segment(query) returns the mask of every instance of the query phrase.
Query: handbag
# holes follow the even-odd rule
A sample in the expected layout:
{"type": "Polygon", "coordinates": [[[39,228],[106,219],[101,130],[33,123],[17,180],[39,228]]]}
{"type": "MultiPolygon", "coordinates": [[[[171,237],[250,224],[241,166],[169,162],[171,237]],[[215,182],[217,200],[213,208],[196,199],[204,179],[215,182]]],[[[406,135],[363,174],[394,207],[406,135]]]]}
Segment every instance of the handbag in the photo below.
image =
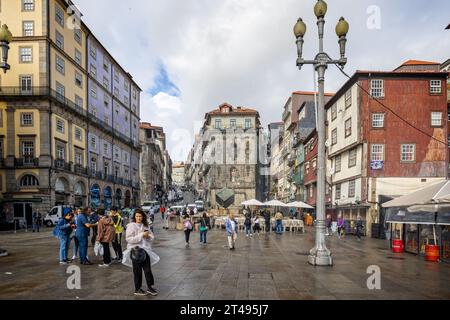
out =
{"type": "Polygon", "coordinates": [[[144,249],[143,249],[139,247],[135,247],[131,249],[130,256],[132,261],[138,263],[143,263],[146,259],[147,255],[144,249]]]}

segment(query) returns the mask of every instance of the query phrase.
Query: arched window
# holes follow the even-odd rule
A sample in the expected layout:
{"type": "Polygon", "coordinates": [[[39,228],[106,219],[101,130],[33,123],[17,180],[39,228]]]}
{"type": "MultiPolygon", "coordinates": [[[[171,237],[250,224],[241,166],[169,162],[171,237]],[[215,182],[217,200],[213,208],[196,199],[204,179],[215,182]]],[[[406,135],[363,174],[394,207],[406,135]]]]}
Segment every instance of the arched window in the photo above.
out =
{"type": "Polygon", "coordinates": [[[20,184],[20,186],[23,187],[39,186],[39,182],[37,178],[35,176],[31,175],[26,175],[21,179],[20,184]]]}

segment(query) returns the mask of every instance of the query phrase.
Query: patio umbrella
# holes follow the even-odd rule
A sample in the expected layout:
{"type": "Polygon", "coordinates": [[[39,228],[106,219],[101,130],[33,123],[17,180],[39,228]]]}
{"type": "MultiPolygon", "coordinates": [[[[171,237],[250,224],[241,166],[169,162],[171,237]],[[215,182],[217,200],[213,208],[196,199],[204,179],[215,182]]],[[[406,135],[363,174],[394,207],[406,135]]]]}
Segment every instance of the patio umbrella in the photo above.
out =
{"type": "Polygon", "coordinates": [[[263,204],[264,206],[273,207],[287,207],[287,205],[282,202],[281,202],[277,200],[274,200],[267,202],[263,204]]]}
{"type": "Polygon", "coordinates": [[[253,200],[251,200],[246,201],[240,204],[243,206],[261,206],[265,205],[261,202],[255,199],[251,199],[253,200]]]}
{"type": "Polygon", "coordinates": [[[299,201],[297,202],[288,203],[286,206],[288,207],[295,208],[311,209],[313,209],[315,208],[303,202],[299,201]]]}

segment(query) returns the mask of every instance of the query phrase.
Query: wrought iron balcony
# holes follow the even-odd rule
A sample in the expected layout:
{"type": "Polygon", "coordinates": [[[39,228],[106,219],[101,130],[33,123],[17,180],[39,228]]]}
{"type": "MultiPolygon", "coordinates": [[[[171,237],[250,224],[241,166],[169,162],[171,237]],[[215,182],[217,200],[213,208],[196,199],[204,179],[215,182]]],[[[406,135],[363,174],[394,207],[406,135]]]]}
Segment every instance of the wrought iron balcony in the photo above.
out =
{"type": "Polygon", "coordinates": [[[54,167],[55,167],[62,170],[71,171],[71,167],[70,163],[67,162],[63,159],[55,159],[54,162],[54,167]]]}
{"type": "Polygon", "coordinates": [[[74,172],[78,174],[80,174],[87,175],[88,173],[88,168],[84,167],[81,165],[80,164],[76,164],[75,166],[74,164],[74,172]]]}
{"type": "Polygon", "coordinates": [[[26,156],[22,158],[16,158],[15,161],[15,167],[38,167],[39,165],[39,160],[38,158],[34,158],[34,156],[26,156]]]}

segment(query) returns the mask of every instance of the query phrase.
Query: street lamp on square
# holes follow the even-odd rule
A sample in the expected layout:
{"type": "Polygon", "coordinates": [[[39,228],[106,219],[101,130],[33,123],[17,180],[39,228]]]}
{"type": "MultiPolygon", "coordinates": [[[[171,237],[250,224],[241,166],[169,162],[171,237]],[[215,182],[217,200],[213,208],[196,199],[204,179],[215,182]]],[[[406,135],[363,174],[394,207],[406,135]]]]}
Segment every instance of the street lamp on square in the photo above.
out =
{"type": "Polygon", "coordinates": [[[9,27],[5,24],[1,27],[0,32],[0,45],[2,58],[0,64],[0,68],[4,70],[4,74],[5,73],[10,69],[10,65],[7,63],[8,59],[9,45],[12,40],[12,35],[8,28],[9,27]]]}
{"type": "Polygon", "coordinates": [[[336,33],[339,39],[340,53],[340,60],[335,60],[331,59],[328,54],[323,51],[323,40],[325,20],[324,18],[327,11],[327,6],[326,2],[322,0],[318,0],[314,8],[314,12],[318,21],[317,23],[319,32],[319,51],[314,60],[303,60],[303,46],[304,42],[303,38],[307,29],[306,25],[300,17],[294,27],[294,33],[296,38],[298,56],[297,61],[297,65],[300,70],[304,64],[309,64],[313,65],[318,73],[319,93],[319,103],[317,112],[318,126],[317,130],[318,134],[318,167],[317,190],[317,218],[315,246],[310,252],[308,259],[309,263],[315,266],[331,266],[333,263],[330,250],[326,248],[325,233],[326,228],[325,221],[326,170],[326,155],[325,142],[326,138],[325,125],[325,108],[324,92],[325,72],[329,64],[338,65],[343,68],[347,62],[347,58],[345,57],[346,37],[349,29],[349,25],[342,16],[336,27],[336,33]]]}

